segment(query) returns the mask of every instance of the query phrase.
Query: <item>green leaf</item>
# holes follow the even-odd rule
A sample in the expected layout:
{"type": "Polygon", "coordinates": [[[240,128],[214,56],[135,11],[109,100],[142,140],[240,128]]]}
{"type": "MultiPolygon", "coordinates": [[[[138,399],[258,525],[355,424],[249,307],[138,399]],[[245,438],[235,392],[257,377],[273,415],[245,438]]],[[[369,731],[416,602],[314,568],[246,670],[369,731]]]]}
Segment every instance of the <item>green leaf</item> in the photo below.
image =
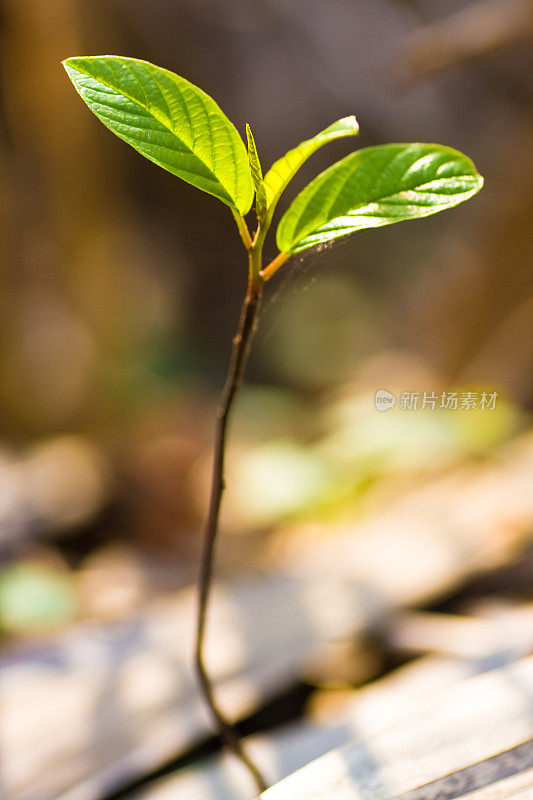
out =
{"type": "Polygon", "coordinates": [[[251,173],[256,195],[255,207],[257,216],[261,220],[263,219],[266,211],[266,195],[261,166],[256,147],[255,142],[250,126],[247,123],[246,128],[248,147],[248,156],[251,173]]]}
{"type": "Polygon", "coordinates": [[[320,147],[329,142],[342,137],[356,135],[360,129],[355,116],[348,116],[337,121],[312,138],[301,143],[274,163],[264,178],[268,208],[271,216],[280,196],[290,181],[306,160],[320,147]]]}
{"type": "Polygon", "coordinates": [[[349,155],[321,173],[298,195],[281,220],[277,230],[277,244],[281,251],[293,254],[363,228],[375,227],[426,216],[456,205],[478,192],[483,184],[483,178],[478,174],[472,161],[456,150],[435,144],[390,144],[363,149],[349,155]]]}
{"type": "Polygon", "coordinates": [[[253,188],[245,146],[237,131],[212,98],[188,81],[170,71],[137,59],[114,56],[67,58],[63,64],[78,93],[104,125],[146,157],[168,171],[200,189],[213,195],[243,215],[249,211],[253,197],[253,188]]]}

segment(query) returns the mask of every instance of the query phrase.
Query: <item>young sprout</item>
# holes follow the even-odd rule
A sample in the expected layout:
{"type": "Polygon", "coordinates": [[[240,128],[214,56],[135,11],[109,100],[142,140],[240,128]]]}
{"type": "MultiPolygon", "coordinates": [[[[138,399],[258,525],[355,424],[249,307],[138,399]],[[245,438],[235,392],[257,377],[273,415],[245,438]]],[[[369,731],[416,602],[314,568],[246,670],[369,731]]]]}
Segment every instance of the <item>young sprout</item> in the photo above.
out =
{"type": "Polygon", "coordinates": [[[198,589],[195,661],[199,682],[217,730],[225,744],[247,767],[261,792],[267,787],[261,772],[243,748],[238,734],[218,706],[204,660],[204,641],[221,499],[224,487],[224,465],[228,419],[242,381],[257,323],[264,283],[283,267],[287,269],[292,256],[359,230],[427,216],[459,204],[479,191],[484,182],[471,160],[456,150],[437,144],[389,144],[356,150],[322,172],[295,198],[277,225],[276,238],[279,253],[269,264],[263,265],[262,250],[279,198],[300,167],[317,150],[329,141],[358,134],[356,117],[347,116],[295,147],[273,164],[264,177],[252,131],[247,125],[247,148],[233,125],[210,96],[181,76],[145,61],[117,56],[73,57],[62,62],[79,95],[105,126],[151,161],[187,182],[221,200],[231,211],[248,258],[247,286],[224,389],[216,411],[216,425],[210,501],[203,542],[198,589]],[[251,235],[245,219],[255,200],[257,227],[251,235]]]}

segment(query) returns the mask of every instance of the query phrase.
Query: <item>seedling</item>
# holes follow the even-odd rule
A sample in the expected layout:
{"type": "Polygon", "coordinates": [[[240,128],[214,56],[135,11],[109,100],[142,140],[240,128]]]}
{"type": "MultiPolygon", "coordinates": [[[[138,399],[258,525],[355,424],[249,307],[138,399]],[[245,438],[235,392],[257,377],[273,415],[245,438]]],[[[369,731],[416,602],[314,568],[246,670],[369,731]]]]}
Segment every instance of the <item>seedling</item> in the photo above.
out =
{"type": "Polygon", "coordinates": [[[250,126],[246,127],[247,149],[236,129],[212,98],[186,79],[143,60],[113,56],[68,58],[63,64],[78,93],[103,124],[152,162],[218,199],[230,208],[248,258],[248,280],[224,389],[217,410],[210,504],[204,534],[200,571],[195,663],[202,691],[220,736],[250,771],[260,791],[267,786],[260,772],[243,748],[238,735],[219,708],[204,661],[204,638],[221,499],[224,487],[224,464],[228,418],[242,381],[257,323],[264,283],[272,278],[295,255],[359,230],[427,216],[459,204],[479,191],[484,182],[470,159],[454,149],[434,144],[389,144],[356,150],[322,172],[299,193],[282,217],[275,232],[279,253],[268,265],[263,265],[263,247],[279,198],[302,164],[317,150],[329,141],[358,134],[358,124],[354,116],[345,117],[286,153],[264,175],[250,126]],[[245,217],[254,203],[257,228],[250,233],[245,217]]]}

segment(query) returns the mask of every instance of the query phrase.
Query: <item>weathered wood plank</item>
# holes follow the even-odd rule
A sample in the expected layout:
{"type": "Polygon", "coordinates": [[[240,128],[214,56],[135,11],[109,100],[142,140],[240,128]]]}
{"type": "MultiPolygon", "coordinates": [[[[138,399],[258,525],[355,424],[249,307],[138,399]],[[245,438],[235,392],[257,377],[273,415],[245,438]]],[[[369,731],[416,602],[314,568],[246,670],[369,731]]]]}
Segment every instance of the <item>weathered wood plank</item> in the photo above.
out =
{"type": "MultiPolygon", "coordinates": [[[[529,437],[491,464],[464,472],[412,494],[375,517],[303,550],[297,545],[278,559],[272,575],[256,576],[231,588],[217,589],[210,622],[208,660],[219,685],[221,703],[234,718],[258,708],[264,700],[287,687],[339,643],[355,640],[359,632],[380,624],[396,609],[425,601],[447,591],[470,576],[506,563],[528,544],[533,530],[533,440],[529,437]]],[[[0,688],[2,724],[0,738],[4,795],[11,800],[54,800],[77,787],[79,800],[93,800],[187,749],[208,734],[209,728],[191,673],[193,593],[190,589],[151,604],[142,615],[119,625],[98,627],[80,626],[69,634],[23,649],[6,651],[0,688]]]]}
{"type": "Polygon", "coordinates": [[[265,800],[393,800],[432,800],[437,797],[449,800],[465,796],[478,800],[488,797],[496,786],[502,797],[514,791],[533,793],[533,659],[529,658],[462,683],[439,696],[424,712],[405,720],[371,739],[355,741],[318,759],[264,793],[265,800]]]}
{"type": "MultiPolygon", "coordinates": [[[[351,740],[371,740],[389,729],[409,723],[415,727],[443,697],[448,697],[452,688],[465,681],[470,683],[475,675],[480,675],[499,664],[499,669],[508,668],[512,661],[505,663],[503,654],[495,649],[491,658],[477,659],[460,659],[427,657],[400,669],[358,691],[353,692],[351,699],[344,698],[345,704],[341,711],[334,711],[287,726],[270,734],[250,738],[248,745],[272,781],[279,781],[330,750],[347,744],[351,740]]],[[[231,756],[219,755],[181,771],[131,795],[127,800],[211,800],[248,800],[255,794],[247,774],[231,756]]]]}
{"type": "Polygon", "coordinates": [[[492,658],[497,651],[509,654],[514,652],[517,658],[533,651],[533,603],[525,603],[517,607],[507,604],[493,602],[481,608],[479,616],[427,613],[429,612],[399,612],[388,627],[387,644],[394,651],[421,653],[433,652],[462,658],[475,659],[492,658]]]}

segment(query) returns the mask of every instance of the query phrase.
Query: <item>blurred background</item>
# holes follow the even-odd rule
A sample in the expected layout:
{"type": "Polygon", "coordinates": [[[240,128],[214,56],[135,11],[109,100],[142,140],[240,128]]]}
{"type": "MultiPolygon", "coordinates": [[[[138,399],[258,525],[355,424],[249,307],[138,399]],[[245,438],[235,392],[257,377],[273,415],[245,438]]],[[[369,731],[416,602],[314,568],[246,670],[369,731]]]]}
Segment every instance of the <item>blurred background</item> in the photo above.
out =
{"type": "MultiPolygon", "coordinates": [[[[462,207],[426,220],[357,234],[322,253],[289,262],[269,284],[259,330],[232,431],[219,568],[227,576],[267,566],[284,532],[296,526],[312,539],[323,525],[362,518],[389,500],[465,464],[477,464],[528,432],[533,394],[533,83],[533,4],[527,0],[328,0],[203,0],[46,0],[1,0],[1,154],[0,526],[3,557],[0,580],[3,637],[10,642],[62,631],[75,622],[103,623],[128,617],[152,597],[190,583],[196,574],[200,530],[207,502],[214,407],[223,381],[246,279],[246,261],[228,208],[149,163],[106,130],[80,101],[59,62],[67,56],[110,53],[143,58],[182,74],[212,95],[241,132],[251,123],[264,169],[288,149],[343,116],[355,113],[360,123],[359,147],[393,141],[441,142],[466,152],[486,179],[484,191],[462,207]],[[374,394],[377,390],[498,392],[494,410],[375,410],[374,394]]],[[[324,148],[307,162],[280,203],[280,212],[309,179],[356,145],[342,140],[324,148]]],[[[272,235],[265,256],[277,254],[272,235]]]]}
{"type": "MultiPolygon", "coordinates": [[[[190,668],[191,605],[178,602],[195,578],[208,493],[215,404],[223,383],[246,280],[246,259],[228,208],[149,163],[106,130],[81,102],[59,62],[67,56],[109,53],[143,58],[180,73],[214,97],[241,133],[251,124],[265,171],[282,153],[342,117],[355,113],[360,123],[359,141],[335,141],[308,160],[280,203],[279,214],[310,178],[355,147],[401,141],[439,142],[466,152],[486,179],[483,191],[466,205],[423,221],[361,232],[326,250],[289,261],[269,284],[245,384],[233,421],[216,574],[252,586],[238,611],[259,609],[264,627],[256,642],[257,622],[243,625],[256,694],[233,692],[229,708],[245,717],[284,691],[283,711],[272,709],[247,731],[299,717],[317,685],[351,688],[385,674],[417,653],[463,640],[415,625],[376,642],[376,607],[418,606],[469,613],[473,597],[522,604],[532,597],[533,566],[530,451],[533,395],[533,72],[531,0],[268,0],[91,0],[1,0],[0,365],[0,632],[8,669],[6,779],[18,800],[71,797],[60,792],[132,753],[133,740],[160,744],[106,784],[112,791],[209,737],[205,726],[179,741],[153,736],[145,721],[176,708],[180,722],[189,718],[175,700],[174,681],[145,680],[170,644],[185,642],[179,663],[190,668]],[[353,652],[357,616],[333,603],[330,623],[305,627],[294,608],[303,574],[344,582],[353,567],[369,638],[353,652]],[[493,394],[493,408],[401,408],[402,392],[493,394]],[[380,414],[374,396],[380,388],[396,395],[396,408],[380,414]],[[329,643],[310,671],[303,655],[325,635],[329,643]],[[347,531],[348,539],[328,561],[323,547],[347,531]],[[116,690],[130,681],[140,716],[116,690]],[[505,570],[481,585],[475,575],[488,569],[505,570]],[[350,639],[349,650],[329,647],[336,635],[350,639]],[[46,702],[58,697],[57,723],[46,702]],[[405,497],[413,497],[408,513],[398,512],[405,497]],[[314,547],[315,566],[300,566],[314,547]],[[143,635],[155,625],[158,635],[147,644],[143,635]],[[435,553],[419,544],[432,536],[435,553]],[[27,731],[42,731],[32,747],[27,731]],[[291,574],[290,594],[279,575],[291,574]],[[449,541],[453,559],[439,550],[449,541]]],[[[241,669],[234,617],[217,651],[229,676],[241,669]]],[[[278,777],[338,742],[330,740],[279,768],[278,777]]],[[[277,254],[273,230],[264,257],[277,254]]],[[[108,790],[94,789],[82,796],[100,800],[108,790]]],[[[310,604],[322,621],[323,601],[310,604]]]]}
{"type": "MultiPolygon", "coordinates": [[[[241,132],[251,123],[265,168],[283,152],[340,117],[356,112],[360,125],[359,147],[389,141],[436,141],[466,151],[486,179],[486,188],[473,202],[436,218],[359,234],[328,251],[288,264],[271,283],[233,435],[225,523],[228,532],[265,530],[290,517],[353,511],[376,482],[401,471],[428,473],[497,445],[526,426],[533,395],[533,229],[529,221],[533,199],[531,5],[527,2],[406,1],[261,2],[164,0],[148,2],[3,0],[2,7],[2,287],[0,417],[0,514],[3,550],[9,563],[1,583],[10,598],[16,580],[44,592],[47,577],[59,580],[48,603],[5,609],[7,628],[53,622],[84,610],[79,579],[116,548],[147,561],[172,586],[193,575],[205,503],[214,405],[224,377],[245,280],[245,260],[227,208],[148,163],[103,128],[78,99],[58,62],[69,55],[111,53],[140,57],[168,67],[201,86],[217,100],[241,132]],[[485,390],[500,393],[494,412],[406,411],[377,415],[372,397],[379,388],[395,391],[485,390]]],[[[320,151],[302,168],[284,203],[320,170],[351,150],[352,143],[337,142],[320,151]]],[[[234,550],[242,556],[248,545],[240,536],[234,550]]],[[[265,256],[277,253],[273,235],[265,256]]]]}

